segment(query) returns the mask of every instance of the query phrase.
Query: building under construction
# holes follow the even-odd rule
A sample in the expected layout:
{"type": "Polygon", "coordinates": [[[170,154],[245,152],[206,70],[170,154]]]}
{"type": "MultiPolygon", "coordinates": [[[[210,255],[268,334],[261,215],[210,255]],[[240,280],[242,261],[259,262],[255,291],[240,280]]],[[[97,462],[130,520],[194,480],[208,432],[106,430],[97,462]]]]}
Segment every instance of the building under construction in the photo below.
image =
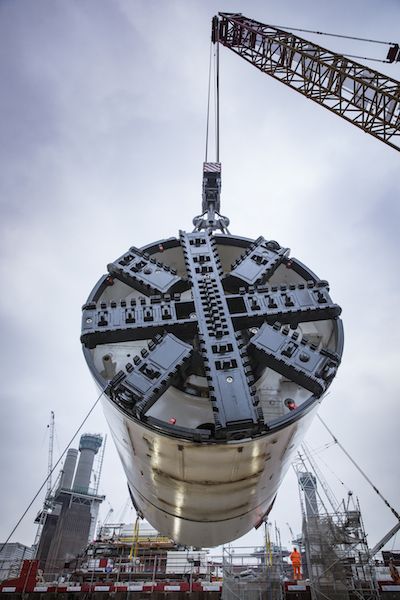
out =
{"type": "Polygon", "coordinates": [[[144,522],[139,529],[114,523],[100,529],[97,539],[91,542],[79,556],[67,563],[56,573],[40,573],[37,561],[24,561],[19,577],[0,582],[0,592],[66,592],[70,593],[119,592],[141,600],[145,597],[166,598],[178,598],[192,594],[194,598],[233,600],[328,600],[349,599],[368,600],[372,599],[395,600],[400,599],[400,585],[396,584],[388,564],[375,566],[368,555],[362,555],[362,548],[368,549],[362,535],[361,516],[357,510],[343,510],[351,520],[338,521],[339,513],[306,516],[301,540],[302,566],[302,578],[295,581],[288,557],[289,551],[281,545],[279,528],[275,528],[273,537],[269,535],[270,526],[266,526],[265,545],[256,548],[224,547],[221,555],[207,550],[180,547],[172,540],[161,535],[144,522]]]}
{"type": "MultiPolygon", "coordinates": [[[[345,501],[338,502],[318,468],[305,444],[294,465],[298,481],[302,514],[302,533],[293,540],[300,550],[302,559],[300,578],[295,578],[289,558],[290,551],[282,545],[279,527],[264,523],[264,545],[254,548],[225,546],[221,552],[204,549],[184,547],[156,531],[147,523],[137,519],[135,524],[107,523],[107,516],[95,537],[88,545],[80,536],[82,546],[75,557],[69,545],[71,529],[62,534],[61,521],[56,521],[54,532],[64,544],[57,547],[70,548],[69,560],[58,561],[56,570],[46,569],[43,576],[38,569],[39,561],[25,561],[19,577],[7,580],[0,584],[0,591],[72,592],[79,593],[104,592],[128,594],[141,600],[145,597],[178,598],[191,594],[195,598],[234,600],[392,600],[400,599],[400,581],[396,579],[396,565],[400,566],[400,554],[385,552],[384,562],[378,564],[368,546],[359,503],[350,494],[345,501]]],[[[88,511],[82,511],[78,516],[87,532],[89,524],[88,511]]],[[[73,491],[60,487],[60,495],[73,491]]],[[[65,510],[62,503],[60,515],[65,510]]],[[[85,496],[82,490],[78,495],[85,496]]]]}
{"type": "Polygon", "coordinates": [[[328,509],[317,486],[317,479],[313,472],[307,471],[301,455],[300,459],[302,466],[295,462],[301,491],[301,501],[303,521],[302,528],[302,545],[304,553],[306,574],[313,600],[321,600],[327,596],[333,600],[348,600],[353,597],[363,598],[370,600],[379,597],[374,568],[375,564],[369,550],[361,513],[358,502],[350,492],[347,500],[328,509]]]}

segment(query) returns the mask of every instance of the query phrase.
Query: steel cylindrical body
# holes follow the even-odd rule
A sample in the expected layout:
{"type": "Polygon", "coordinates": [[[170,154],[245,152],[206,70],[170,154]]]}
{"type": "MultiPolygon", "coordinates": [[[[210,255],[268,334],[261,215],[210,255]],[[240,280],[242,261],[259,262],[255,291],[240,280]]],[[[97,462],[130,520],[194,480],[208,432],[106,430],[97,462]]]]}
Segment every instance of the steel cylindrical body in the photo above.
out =
{"type": "Polygon", "coordinates": [[[339,365],[344,341],[339,308],[330,298],[328,284],[297,260],[288,258],[288,250],[261,237],[254,241],[229,235],[212,235],[208,232],[181,233],[179,237],[154,243],[140,250],[133,247],[108,267],[110,274],[100,279],[83,308],[82,337],[85,358],[98,385],[104,391],[103,406],[124,469],[135,508],[160,532],[185,545],[214,546],[235,539],[262,523],[274,503],[280,483],[318,407],[318,400],[328,387],[339,365]]]}
{"type": "Polygon", "coordinates": [[[215,546],[238,538],[260,524],[272,505],[280,484],[290,464],[294,454],[313,418],[317,408],[315,407],[299,421],[254,440],[250,439],[226,444],[195,444],[189,441],[167,436],[147,428],[123,415],[108,399],[104,397],[103,406],[128,482],[136,507],[156,529],[185,545],[195,545],[201,547],[215,546]]]}

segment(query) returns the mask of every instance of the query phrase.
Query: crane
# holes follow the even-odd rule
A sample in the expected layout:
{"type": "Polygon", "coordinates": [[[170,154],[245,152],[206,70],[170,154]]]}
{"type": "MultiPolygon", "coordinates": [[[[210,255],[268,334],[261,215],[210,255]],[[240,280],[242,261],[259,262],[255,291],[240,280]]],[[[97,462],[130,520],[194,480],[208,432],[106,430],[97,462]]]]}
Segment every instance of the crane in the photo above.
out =
{"type": "MultiPolygon", "coordinates": [[[[338,370],[343,348],[343,333],[339,306],[332,303],[324,289],[312,290],[313,282],[327,286],[274,240],[239,238],[228,233],[229,220],[220,213],[221,167],[219,160],[219,78],[216,70],[215,162],[207,161],[209,109],[207,113],[206,149],[203,176],[202,214],[193,219],[196,230],[130,250],[108,265],[108,275],[100,280],[83,307],[81,339],[88,367],[105,397],[105,408],[127,477],[129,489],[137,514],[145,516],[154,527],[183,545],[214,546],[234,540],[264,522],[273,505],[280,482],[306,426],[307,420],[312,418],[311,406],[317,403],[338,370]],[[269,368],[277,374],[271,386],[279,405],[288,409],[280,423],[260,401],[262,376],[269,368]],[[298,335],[303,318],[314,323],[323,344],[321,350],[298,335]],[[289,379],[303,404],[290,411],[282,378],[289,379]],[[272,453],[271,461],[265,459],[261,444],[268,443],[274,434],[281,450],[272,453]],[[238,487],[238,495],[231,493],[233,483],[247,479],[254,483],[254,490],[238,487]],[[274,274],[271,294],[280,293],[265,303],[265,286],[274,274]],[[123,430],[132,439],[144,439],[146,444],[121,443],[123,430]],[[121,360],[129,348],[141,355],[128,362],[121,360]],[[181,304],[179,293],[189,291],[190,302],[181,304]],[[109,344],[115,344],[115,361],[110,361],[109,344]],[[113,301],[109,304],[108,285],[113,285],[113,301]],[[181,466],[188,462],[196,466],[189,472],[181,466]],[[101,363],[112,365],[114,377],[101,363]],[[301,285],[299,299],[291,293],[301,285]],[[215,493],[209,494],[209,485],[215,485],[215,493]],[[149,477],[156,467],[159,477],[149,477]],[[190,404],[196,402],[196,418],[190,404]],[[123,344],[117,358],[118,344],[123,344]]],[[[268,27],[235,14],[222,13],[213,19],[213,45],[217,67],[220,43],[227,46],[275,77],[286,72],[285,82],[396,148],[399,106],[397,95],[400,85],[335,54],[329,63],[328,52],[275,27],[268,38],[268,27]]]]}
{"type": "MultiPolygon", "coordinates": [[[[254,65],[258,69],[276,79],[400,152],[400,82],[340,54],[332,52],[293,33],[273,26],[261,23],[237,13],[220,13],[212,19],[212,42],[221,44],[254,65]]],[[[388,54],[388,62],[399,61],[399,53],[393,44],[388,54]]]]}
{"type": "Polygon", "coordinates": [[[42,509],[37,516],[35,521],[38,525],[33,546],[37,552],[42,531],[48,510],[51,505],[50,499],[52,491],[52,483],[53,461],[54,442],[55,420],[55,416],[54,411],[51,411],[50,416],[50,421],[47,426],[49,433],[48,462],[47,472],[46,493],[42,509]]]}
{"type": "Polygon", "coordinates": [[[338,440],[327,425],[320,415],[317,416],[319,420],[330,435],[334,441],[356,468],[371,487],[393,514],[397,520],[397,522],[377,543],[370,551],[370,556],[372,557],[376,555],[385,545],[400,529],[400,515],[392,506],[362,469],[338,440]]]}
{"type": "Polygon", "coordinates": [[[400,531],[400,521],[394,525],[377,543],[371,550],[370,553],[371,557],[375,556],[386,544],[387,543],[400,531]]]}
{"type": "Polygon", "coordinates": [[[293,543],[295,539],[294,533],[290,524],[288,523],[290,522],[286,522],[286,524],[290,532],[291,536],[291,542],[293,543]]]}
{"type": "Polygon", "coordinates": [[[316,462],[313,457],[311,449],[309,448],[307,444],[303,442],[301,448],[306,459],[310,465],[317,479],[320,486],[323,490],[328,501],[333,511],[335,511],[338,509],[339,503],[334,494],[333,490],[332,490],[323,476],[316,462]]]}
{"type": "MultiPolygon", "coordinates": [[[[226,13],[222,12],[212,18],[212,43],[218,47],[220,43],[252,64],[261,71],[276,79],[356,126],[396,150],[400,151],[400,82],[338,53],[332,52],[289,31],[251,19],[239,13],[226,13]]],[[[370,552],[373,557],[400,529],[400,515],[381,494],[346,451],[345,452],[389,508],[399,522],[380,540],[370,552]]],[[[212,210],[219,211],[220,170],[219,166],[218,193],[216,199],[211,193],[207,194],[207,172],[203,177],[203,188],[212,210]]],[[[391,44],[386,62],[400,62],[400,49],[398,44],[391,44]]],[[[219,129],[218,74],[219,51],[216,52],[217,68],[216,80],[217,84],[216,122],[219,129]]],[[[217,164],[219,165],[219,130],[216,131],[216,142],[217,164]]],[[[305,446],[302,447],[312,465],[310,454],[305,446]]],[[[224,223],[216,225],[214,220],[212,228],[223,227],[224,223]]],[[[333,438],[337,442],[331,431],[324,424],[333,438]]],[[[209,210],[212,218],[215,214],[209,210]]]]}

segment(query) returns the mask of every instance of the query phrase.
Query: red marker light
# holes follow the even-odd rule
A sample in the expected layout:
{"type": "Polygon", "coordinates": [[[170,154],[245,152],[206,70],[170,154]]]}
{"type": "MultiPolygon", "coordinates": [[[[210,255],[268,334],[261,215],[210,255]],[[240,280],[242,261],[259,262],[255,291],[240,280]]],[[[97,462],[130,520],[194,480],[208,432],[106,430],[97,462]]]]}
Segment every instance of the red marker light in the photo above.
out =
{"type": "Polygon", "coordinates": [[[168,421],[169,424],[175,425],[176,423],[176,418],[170,418],[168,421]]]}

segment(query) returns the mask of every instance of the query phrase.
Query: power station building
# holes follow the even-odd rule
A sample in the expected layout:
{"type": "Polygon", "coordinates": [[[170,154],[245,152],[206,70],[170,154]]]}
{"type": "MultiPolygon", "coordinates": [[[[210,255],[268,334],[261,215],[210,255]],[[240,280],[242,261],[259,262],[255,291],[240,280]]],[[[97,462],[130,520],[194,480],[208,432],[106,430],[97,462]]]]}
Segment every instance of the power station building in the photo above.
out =
{"type": "Polygon", "coordinates": [[[93,465],[95,457],[103,443],[102,435],[85,433],[80,437],[79,451],[70,447],[67,453],[59,484],[53,497],[49,499],[49,507],[44,517],[43,526],[36,557],[39,561],[40,568],[48,575],[59,572],[68,563],[84,550],[89,540],[93,538],[99,507],[105,496],[98,495],[97,487],[90,487],[93,474],[93,465]]]}

